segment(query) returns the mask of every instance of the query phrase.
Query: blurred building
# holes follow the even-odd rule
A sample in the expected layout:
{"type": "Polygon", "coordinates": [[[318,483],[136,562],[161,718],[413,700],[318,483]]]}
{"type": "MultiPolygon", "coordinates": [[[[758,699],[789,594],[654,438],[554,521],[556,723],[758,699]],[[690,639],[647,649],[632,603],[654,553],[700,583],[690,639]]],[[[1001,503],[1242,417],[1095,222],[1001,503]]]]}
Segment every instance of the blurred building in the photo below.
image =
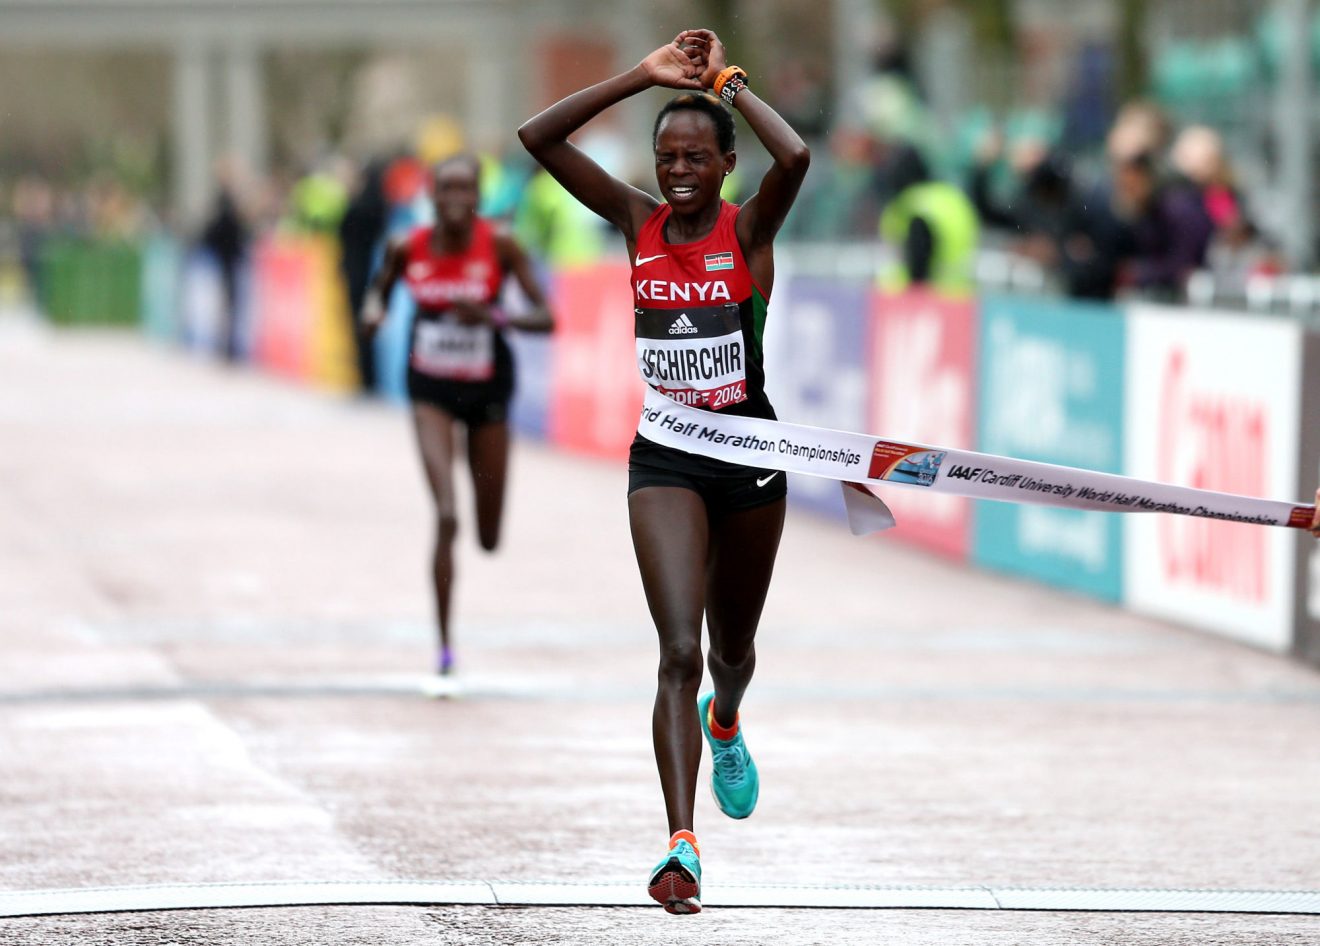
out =
{"type": "Polygon", "coordinates": [[[514,142],[514,130],[532,111],[606,73],[632,65],[657,45],[659,9],[654,3],[626,0],[605,4],[573,0],[531,3],[513,0],[237,0],[222,4],[201,0],[0,0],[0,108],[9,141],[19,140],[43,166],[77,163],[68,156],[89,137],[153,142],[155,134],[168,141],[172,204],[181,223],[196,224],[211,203],[213,161],[226,154],[261,178],[273,161],[301,170],[324,150],[351,147],[363,156],[410,144],[427,116],[449,115],[467,132],[467,145],[494,152],[514,142]]]}
{"type": "MultiPolygon", "coordinates": [[[[293,182],[338,154],[356,161],[434,147],[437,128],[459,128],[461,146],[500,158],[521,155],[513,132],[521,121],[556,98],[633,64],[680,28],[705,24],[719,31],[757,86],[812,143],[818,156],[792,236],[825,239],[873,234],[884,199],[866,179],[877,152],[865,138],[900,139],[919,148],[938,178],[964,179],[987,125],[1064,150],[1081,178],[1104,173],[1103,141],[1120,106],[1138,94],[1156,100],[1178,125],[1205,124],[1221,132],[1248,211],[1287,248],[1294,267],[1313,258],[1310,215],[1290,212],[1311,203],[1314,61],[1320,61],[1320,27],[1314,0],[884,0],[711,0],[123,0],[0,0],[0,110],[7,131],[0,143],[0,172],[44,169],[53,177],[86,179],[106,165],[169,208],[180,230],[192,232],[213,200],[215,159],[229,155],[257,182],[275,174],[274,203],[293,182]]],[[[666,93],[656,90],[643,107],[614,110],[599,120],[627,144],[618,174],[645,187],[651,177],[646,151],[651,116],[666,93]]],[[[743,133],[740,169],[752,181],[765,159],[743,133]]]]}

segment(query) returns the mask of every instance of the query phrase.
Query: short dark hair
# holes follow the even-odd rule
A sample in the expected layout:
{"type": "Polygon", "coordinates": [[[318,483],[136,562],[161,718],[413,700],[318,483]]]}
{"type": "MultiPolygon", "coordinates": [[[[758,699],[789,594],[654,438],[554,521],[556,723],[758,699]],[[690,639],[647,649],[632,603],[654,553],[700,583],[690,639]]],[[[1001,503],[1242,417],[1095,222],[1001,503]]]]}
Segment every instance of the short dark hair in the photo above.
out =
{"type": "Polygon", "coordinates": [[[656,145],[661,124],[668,115],[680,110],[694,111],[707,115],[715,126],[717,146],[722,154],[734,151],[735,141],[735,125],[731,112],[716,96],[703,92],[689,92],[678,95],[665,104],[657,116],[653,129],[653,150],[656,145]]]}
{"type": "Polygon", "coordinates": [[[438,178],[441,171],[454,164],[465,164],[471,169],[475,178],[480,182],[481,172],[481,162],[474,154],[467,152],[459,152],[435,162],[432,168],[432,179],[438,178]]]}

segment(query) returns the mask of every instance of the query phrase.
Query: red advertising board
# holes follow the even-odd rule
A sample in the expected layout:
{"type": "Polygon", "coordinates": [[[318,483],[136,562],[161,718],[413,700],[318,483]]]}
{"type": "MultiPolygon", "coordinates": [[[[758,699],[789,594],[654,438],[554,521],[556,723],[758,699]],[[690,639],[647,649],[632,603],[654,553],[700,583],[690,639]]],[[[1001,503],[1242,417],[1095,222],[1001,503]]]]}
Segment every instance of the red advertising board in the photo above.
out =
{"type": "MultiPolygon", "coordinates": [[[[975,312],[972,300],[945,298],[921,288],[894,294],[873,294],[870,305],[868,431],[882,437],[962,449],[974,449],[972,399],[974,388],[975,312]]],[[[896,516],[898,527],[884,535],[960,559],[968,557],[971,533],[971,502],[963,498],[900,487],[881,487],[884,499],[896,516]]]]}
{"type": "Polygon", "coordinates": [[[261,241],[253,255],[252,359],[277,374],[304,380],[310,375],[309,338],[314,306],[311,258],[297,243],[274,238],[261,241]]]}
{"type": "Polygon", "coordinates": [[[630,268],[626,261],[612,261],[564,272],[556,279],[554,292],[556,321],[552,362],[552,396],[548,423],[551,442],[568,449],[601,457],[625,458],[638,423],[644,388],[637,370],[630,268]]]}

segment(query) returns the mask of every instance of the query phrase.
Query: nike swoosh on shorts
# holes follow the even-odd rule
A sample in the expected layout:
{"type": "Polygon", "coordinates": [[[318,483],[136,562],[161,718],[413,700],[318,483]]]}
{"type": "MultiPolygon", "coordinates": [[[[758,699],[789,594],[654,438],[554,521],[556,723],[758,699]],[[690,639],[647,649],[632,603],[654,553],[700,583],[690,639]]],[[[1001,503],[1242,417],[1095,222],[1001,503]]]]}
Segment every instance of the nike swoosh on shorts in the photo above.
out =
{"type": "Polygon", "coordinates": [[[775,476],[779,475],[779,470],[765,477],[756,479],[756,483],[757,487],[762,487],[769,483],[775,476]]]}

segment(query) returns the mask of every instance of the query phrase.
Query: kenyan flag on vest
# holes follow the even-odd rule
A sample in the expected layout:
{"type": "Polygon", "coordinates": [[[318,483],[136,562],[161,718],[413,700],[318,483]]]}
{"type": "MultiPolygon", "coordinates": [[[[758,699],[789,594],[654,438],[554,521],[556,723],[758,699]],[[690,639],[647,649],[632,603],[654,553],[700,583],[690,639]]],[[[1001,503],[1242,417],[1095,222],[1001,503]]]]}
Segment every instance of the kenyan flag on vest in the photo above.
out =
{"type": "Polygon", "coordinates": [[[734,266],[733,252],[729,251],[719,253],[704,255],[705,268],[706,272],[724,270],[732,270],[734,266]]]}

